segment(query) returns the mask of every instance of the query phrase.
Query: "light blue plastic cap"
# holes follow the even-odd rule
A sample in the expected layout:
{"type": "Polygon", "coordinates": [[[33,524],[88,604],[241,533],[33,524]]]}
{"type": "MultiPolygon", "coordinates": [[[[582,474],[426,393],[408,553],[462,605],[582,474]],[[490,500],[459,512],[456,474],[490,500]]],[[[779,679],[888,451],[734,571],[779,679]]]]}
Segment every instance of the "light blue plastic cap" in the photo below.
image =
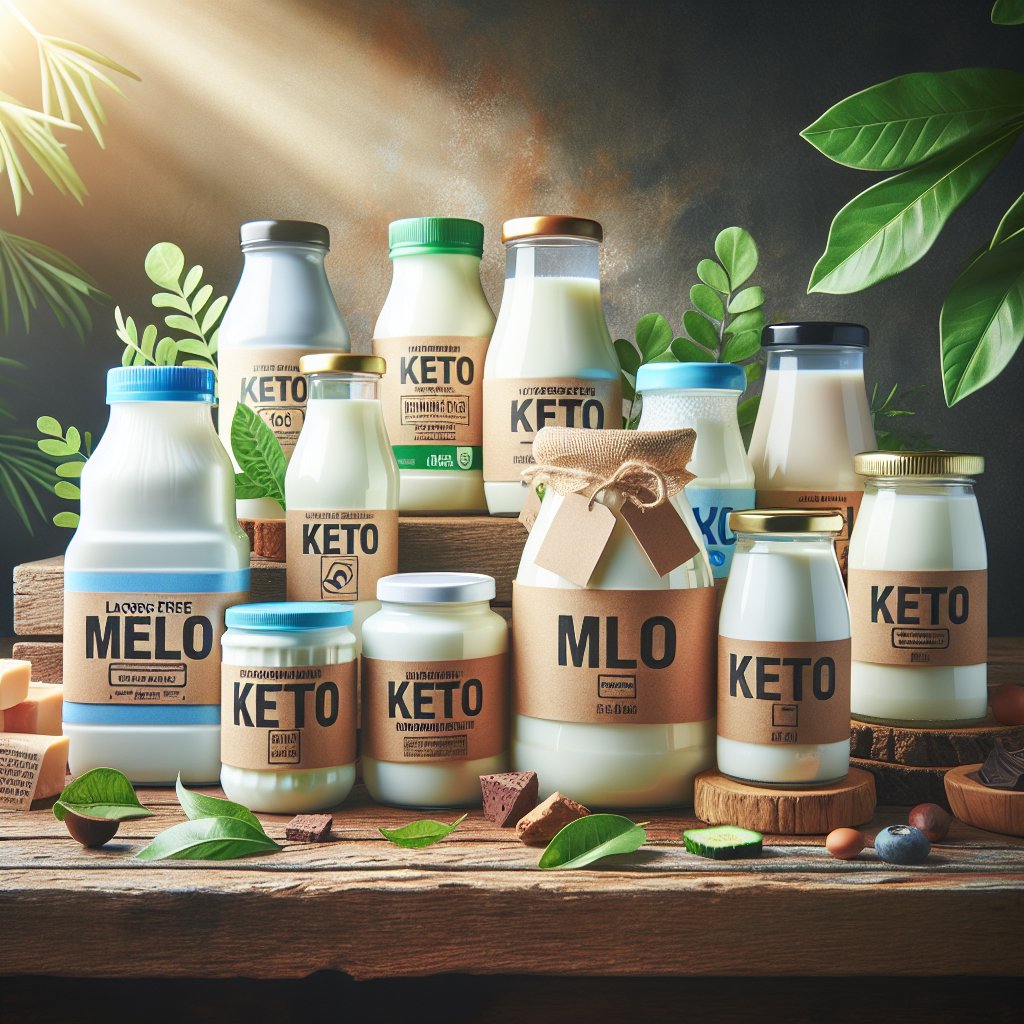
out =
{"type": "Polygon", "coordinates": [[[636,378],[636,390],[641,393],[659,390],[712,389],[742,392],[746,386],[746,376],[742,368],[733,364],[702,362],[655,362],[640,366],[636,378]]]}
{"type": "Polygon", "coordinates": [[[107,375],[107,403],[128,402],[198,402],[214,405],[216,380],[213,371],[207,368],[178,366],[135,366],[111,368],[107,375]]]}
{"type": "Polygon", "coordinates": [[[270,602],[237,605],[227,609],[225,616],[226,627],[260,630],[295,631],[328,629],[349,626],[353,621],[353,609],[351,604],[328,602],[270,602]]]}

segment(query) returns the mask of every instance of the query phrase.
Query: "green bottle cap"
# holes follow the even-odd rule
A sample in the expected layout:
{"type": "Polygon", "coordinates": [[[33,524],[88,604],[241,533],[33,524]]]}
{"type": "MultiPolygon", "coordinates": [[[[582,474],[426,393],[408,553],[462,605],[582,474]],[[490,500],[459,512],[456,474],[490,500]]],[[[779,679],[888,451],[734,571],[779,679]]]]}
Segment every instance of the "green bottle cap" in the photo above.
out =
{"type": "Polygon", "coordinates": [[[468,254],[482,257],[484,230],[483,224],[470,219],[438,217],[415,217],[390,222],[389,237],[390,257],[423,254],[468,254]]]}

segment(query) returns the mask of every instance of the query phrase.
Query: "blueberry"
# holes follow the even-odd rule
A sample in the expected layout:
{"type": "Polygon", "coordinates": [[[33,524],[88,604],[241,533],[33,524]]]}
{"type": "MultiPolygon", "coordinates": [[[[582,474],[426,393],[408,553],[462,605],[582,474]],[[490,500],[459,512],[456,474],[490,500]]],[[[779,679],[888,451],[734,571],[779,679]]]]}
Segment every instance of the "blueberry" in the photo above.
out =
{"type": "Polygon", "coordinates": [[[913,865],[923,863],[930,853],[931,845],[924,833],[920,829],[907,825],[895,825],[882,830],[875,838],[875,851],[882,860],[892,864],[905,865],[913,865]]]}

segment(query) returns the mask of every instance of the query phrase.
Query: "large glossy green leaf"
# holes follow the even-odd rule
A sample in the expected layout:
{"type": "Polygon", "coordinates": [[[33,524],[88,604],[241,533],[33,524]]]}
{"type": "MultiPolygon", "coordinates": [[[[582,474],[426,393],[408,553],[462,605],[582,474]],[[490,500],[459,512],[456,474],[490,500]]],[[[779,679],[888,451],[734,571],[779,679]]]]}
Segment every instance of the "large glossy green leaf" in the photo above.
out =
{"type": "Polygon", "coordinates": [[[940,329],[944,394],[948,405],[953,405],[991,381],[1003,370],[1018,349],[1024,336],[1024,233],[1020,233],[978,258],[961,273],[948,292],[940,314],[940,329]]]}
{"type": "Polygon", "coordinates": [[[888,178],[857,196],[839,211],[831,225],[826,250],[813,269],[807,292],[842,294],[859,291],[903,271],[918,261],[931,247],[949,217],[974,192],[1001,161],[1021,133],[1021,126],[1013,126],[961,145],[913,169],[888,178]]]}
{"type": "Polygon", "coordinates": [[[150,816],[154,813],[141,804],[128,778],[118,770],[106,767],[99,767],[90,770],[79,776],[66,786],[53,808],[54,817],[63,821],[68,811],[81,816],[119,820],[139,818],[150,816]]]}
{"type": "Polygon", "coordinates": [[[179,803],[189,820],[199,820],[204,818],[229,817],[244,821],[259,831],[264,832],[262,824],[250,810],[244,806],[226,799],[211,796],[189,790],[183,785],[179,773],[176,783],[176,793],[179,803]]]}
{"type": "Polygon", "coordinates": [[[1015,25],[1024,24],[1024,0],[995,0],[991,13],[991,19],[993,23],[1003,25],[1015,25]]]}
{"type": "Polygon", "coordinates": [[[271,429],[259,415],[241,401],[236,406],[230,430],[232,452],[243,474],[262,489],[262,496],[271,498],[284,505],[284,480],[287,463],[279,442],[271,429]]]}
{"type": "Polygon", "coordinates": [[[636,335],[637,345],[643,355],[645,361],[651,361],[667,349],[672,341],[672,330],[666,318],[660,314],[653,313],[642,316],[636,326],[636,335]]]}
{"type": "Polygon", "coordinates": [[[758,264],[758,251],[753,238],[744,228],[733,226],[725,229],[718,234],[715,241],[715,252],[728,275],[733,290],[738,289],[750,276],[758,264]]]}
{"type": "Polygon", "coordinates": [[[1008,209],[1001,220],[993,237],[990,248],[994,248],[1001,243],[1024,228],[1024,193],[1008,209]]]}
{"type": "Polygon", "coordinates": [[[592,814],[568,823],[555,835],[542,854],[538,866],[543,869],[573,869],[585,867],[608,856],[633,852],[643,846],[647,838],[645,829],[624,816],[613,814],[592,814]]]}
{"type": "Polygon", "coordinates": [[[800,135],[835,163],[867,170],[899,170],[914,166],[968,138],[980,137],[1024,113],[1024,75],[1000,69],[970,68],[951,71],[912,73],[872,86],[835,104],[800,135]]]}
{"type": "Polygon", "coordinates": [[[186,821],[170,827],[155,837],[153,841],[136,855],[137,859],[148,861],[167,859],[200,860],[225,860],[279,851],[282,847],[244,820],[232,817],[214,817],[186,821]]]}

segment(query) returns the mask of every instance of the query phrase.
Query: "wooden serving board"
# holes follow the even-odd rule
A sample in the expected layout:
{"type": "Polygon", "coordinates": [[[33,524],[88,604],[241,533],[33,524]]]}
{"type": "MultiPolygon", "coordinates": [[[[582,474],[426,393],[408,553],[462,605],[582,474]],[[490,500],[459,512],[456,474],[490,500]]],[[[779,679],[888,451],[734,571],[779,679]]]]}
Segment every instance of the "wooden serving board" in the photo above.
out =
{"type": "Polygon", "coordinates": [[[1024,792],[996,789],[986,786],[977,779],[976,774],[981,767],[981,763],[950,769],[944,780],[949,803],[957,818],[977,828],[1005,835],[1024,837],[1024,792]]]}
{"type": "Polygon", "coordinates": [[[911,767],[946,768],[983,761],[999,739],[1016,749],[1024,747],[1024,726],[1006,726],[990,721],[982,725],[940,728],[915,728],[864,722],[854,719],[851,723],[851,755],[856,758],[911,767]]]}
{"type": "Polygon", "coordinates": [[[875,782],[869,773],[852,768],[846,779],[841,782],[821,787],[805,788],[770,788],[741,783],[714,771],[704,772],[696,778],[694,809],[700,819],[712,825],[731,824],[761,832],[785,835],[823,835],[838,827],[854,827],[870,820],[876,808],[875,782]]]}

